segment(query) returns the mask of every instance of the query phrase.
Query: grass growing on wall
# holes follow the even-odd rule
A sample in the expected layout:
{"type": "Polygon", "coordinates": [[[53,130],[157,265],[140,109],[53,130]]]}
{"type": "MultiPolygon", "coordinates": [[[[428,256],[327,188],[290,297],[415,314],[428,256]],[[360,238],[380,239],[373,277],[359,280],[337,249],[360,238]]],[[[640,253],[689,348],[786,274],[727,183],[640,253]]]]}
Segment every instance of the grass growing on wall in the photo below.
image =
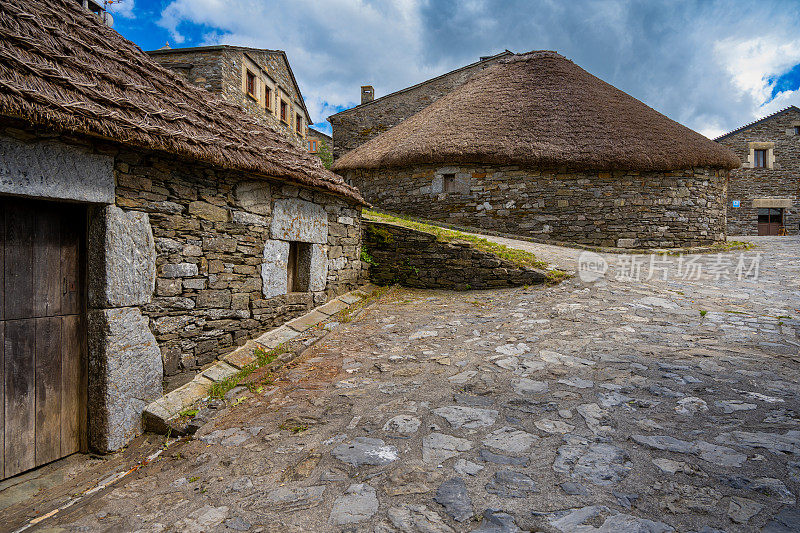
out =
{"type": "Polygon", "coordinates": [[[488,240],[484,238],[454,230],[427,224],[392,215],[385,214],[366,209],[362,212],[364,219],[379,222],[385,222],[434,235],[440,242],[449,242],[457,240],[467,241],[479,250],[491,253],[518,266],[547,269],[547,263],[536,258],[533,253],[508,247],[488,240]]]}

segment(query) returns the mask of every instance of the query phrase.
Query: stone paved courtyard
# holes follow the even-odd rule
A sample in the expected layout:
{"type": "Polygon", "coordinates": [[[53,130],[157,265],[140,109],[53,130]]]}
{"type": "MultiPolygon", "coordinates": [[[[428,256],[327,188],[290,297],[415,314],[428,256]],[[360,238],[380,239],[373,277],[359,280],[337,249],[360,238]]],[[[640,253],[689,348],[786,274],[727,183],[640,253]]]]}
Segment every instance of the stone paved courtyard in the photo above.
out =
{"type": "MultiPolygon", "coordinates": [[[[588,284],[576,276],[558,286],[459,293],[393,289],[353,321],[339,326],[270,388],[242,395],[188,441],[171,444],[155,462],[40,524],[46,531],[191,531],[516,532],[784,532],[800,530],[800,381],[800,238],[751,239],[758,245],[745,256],[761,255],[759,281],[737,280],[734,274],[740,252],[701,256],[701,280],[687,280],[678,275],[679,257],[670,257],[651,280],[616,280],[623,267],[616,256],[605,256],[612,268],[603,279],[588,284]],[[720,272],[730,259],[730,276],[720,272]]],[[[556,265],[575,270],[580,251],[518,242],[556,265]]]]}

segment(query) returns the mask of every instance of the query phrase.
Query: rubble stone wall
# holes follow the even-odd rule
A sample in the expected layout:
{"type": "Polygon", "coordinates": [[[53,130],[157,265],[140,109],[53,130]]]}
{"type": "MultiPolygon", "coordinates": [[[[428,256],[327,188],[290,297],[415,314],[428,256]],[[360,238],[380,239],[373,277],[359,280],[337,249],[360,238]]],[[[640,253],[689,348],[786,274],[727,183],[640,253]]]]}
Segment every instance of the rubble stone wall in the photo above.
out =
{"type": "Polygon", "coordinates": [[[784,207],[784,225],[789,235],[800,235],[800,136],[795,133],[794,127],[800,126],[800,112],[790,109],[787,111],[717,141],[735,152],[743,162],[743,167],[732,171],[728,188],[727,217],[727,234],[732,235],[756,235],[758,231],[758,208],[772,205],[784,207]],[[772,155],[774,159],[772,168],[751,168],[749,157],[752,143],[772,143],[772,155]],[[780,202],[755,202],[768,199],[775,200],[789,200],[785,204],[780,202]],[[739,201],[740,208],[733,207],[732,201],[739,201]]]}
{"type": "Polygon", "coordinates": [[[287,140],[306,149],[305,141],[307,132],[305,113],[302,107],[302,96],[296,88],[283,54],[275,51],[244,50],[237,48],[187,51],[152,52],[151,58],[168,68],[180,74],[193,83],[219,95],[228,102],[239,106],[256,118],[265,122],[284,134],[287,140]],[[264,85],[269,81],[276,93],[281,90],[286,96],[290,105],[288,121],[284,122],[279,119],[279,107],[273,93],[271,109],[267,109],[264,97],[264,85]],[[246,94],[243,87],[243,63],[253,61],[257,68],[251,69],[258,79],[256,99],[246,94]],[[304,117],[300,133],[296,132],[295,121],[296,112],[304,117]]]}
{"type": "Polygon", "coordinates": [[[367,201],[384,210],[464,226],[558,242],[571,242],[585,245],[630,248],[682,247],[706,245],[725,240],[725,216],[726,172],[703,168],[663,172],[564,172],[513,167],[443,166],[426,165],[417,167],[351,171],[344,173],[348,182],[359,188],[367,201]],[[447,175],[454,176],[448,188],[447,175]]]}
{"type": "Polygon", "coordinates": [[[518,266],[491,253],[476,249],[466,241],[439,242],[434,235],[390,224],[366,221],[364,225],[364,245],[374,263],[370,268],[370,279],[374,284],[385,285],[396,283],[417,288],[460,290],[500,288],[545,282],[545,274],[537,269],[518,266]]]}
{"type": "Polygon", "coordinates": [[[166,376],[192,371],[226,354],[248,339],[304,313],[333,296],[352,290],[363,281],[360,258],[360,209],[332,195],[279,182],[254,179],[241,172],[223,171],[149,154],[129,151],[116,156],[117,206],[127,211],[142,211],[148,213],[155,243],[155,293],[151,302],[141,307],[161,348],[166,376]],[[310,291],[286,294],[286,265],[277,265],[270,250],[277,250],[276,243],[311,242],[310,291]]]}

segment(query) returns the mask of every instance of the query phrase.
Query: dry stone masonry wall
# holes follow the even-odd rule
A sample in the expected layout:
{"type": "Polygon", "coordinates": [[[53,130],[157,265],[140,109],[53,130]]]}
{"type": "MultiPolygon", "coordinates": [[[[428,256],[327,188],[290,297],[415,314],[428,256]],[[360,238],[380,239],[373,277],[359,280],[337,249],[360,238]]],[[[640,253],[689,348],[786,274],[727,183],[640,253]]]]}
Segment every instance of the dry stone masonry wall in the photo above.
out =
{"type": "Polygon", "coordinates": [[[540,283],[546,280],[545,274],[537,269],[518,266],[491,253],[476,249],[470,243],[463,241],[447,243],[438,241],[434,235],[394,225],[369,221],[364,223],[364,244],[374,263],[370,268],[370,281],[379,285],[399,283],[408,287],[457,290],[484,289],[540,283]]]}
{"type": "Polygon", "coordinates": [[[728,235],[756,235],[758,231],[758,207],[779,207],[784,209],[784,225],[789,235],[800,235],[800,135],[795,134],[794,128],[800,125],[800,112],[791,109],[717,141],[731,149],[744,163],[742,167],[731,172],[728,194],[727,211],[728,235]],[[752,168],[751,153],[755,143],[760,143],[758,147],[772,150],[772,168],[752,168]],[[739,207],[733,207],[733,201],[739,201],[739,207]]]}
{"type": "Polygon", "coordinates": [[[724,172],[703,168],[664,172],[567,172],[530,170],[512,166],[496,168],[489,167],[424,165],[414,167],[348,171],[345,176],[349,183],[358,187],[367,200],[382,209],[457,225],[559,242],[571,242],[585,245],[630,248],[680,247],[705,245],[725,240],[725,212],[726,177],[724,172]]]}
{"type": "Polygon", "coordinates": [[[151,301],[142,307],[142,312],[151,319],[151,326],[162,352],[165,374],[171,376],[196,369],[229,352],[247,339],[303,313],[333,296],[350,290],[362,281],[360,254],[360,212],[356,207],[328,194],[281,183],[256,180],[237,172],[217,171],[141,153],[127,152],[116,157],[117,205],[127,211],[142,211],[148,214],[154,237],[156,256],[155,294],[151,301]],[[311,252],[306,261],[309,291],[286,294],[289,241],[309,244],[311,252]]]}

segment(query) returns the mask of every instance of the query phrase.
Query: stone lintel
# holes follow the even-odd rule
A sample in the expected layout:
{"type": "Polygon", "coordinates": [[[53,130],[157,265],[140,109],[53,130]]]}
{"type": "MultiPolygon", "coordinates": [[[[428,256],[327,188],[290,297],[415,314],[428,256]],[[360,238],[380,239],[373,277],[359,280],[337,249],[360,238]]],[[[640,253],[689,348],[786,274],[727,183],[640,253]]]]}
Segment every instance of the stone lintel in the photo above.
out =
{"type": "Polygon", "coordinates": [[[275,200],[270,229],[270,235],[272,239],[310,243],[326,244],[328,235],[328,220],[327,213],[323,207],[317,204],[295,198],[275,200]]]}
{"type": "Polygon", "coordinates": [[[94,203],[113,204],[115,199],[114,160],[111,156],[92,153],[85,148],[70,145],[57,141],[24,142],[7,136],[0,136],[0,193],[36,198],[94,203]]]}
{"type": "Polygon", "coordinates": [[[757,198],[753,200],[753,208],[791,208],[793,204],[793,200],[789,198],[757,198]]]}

